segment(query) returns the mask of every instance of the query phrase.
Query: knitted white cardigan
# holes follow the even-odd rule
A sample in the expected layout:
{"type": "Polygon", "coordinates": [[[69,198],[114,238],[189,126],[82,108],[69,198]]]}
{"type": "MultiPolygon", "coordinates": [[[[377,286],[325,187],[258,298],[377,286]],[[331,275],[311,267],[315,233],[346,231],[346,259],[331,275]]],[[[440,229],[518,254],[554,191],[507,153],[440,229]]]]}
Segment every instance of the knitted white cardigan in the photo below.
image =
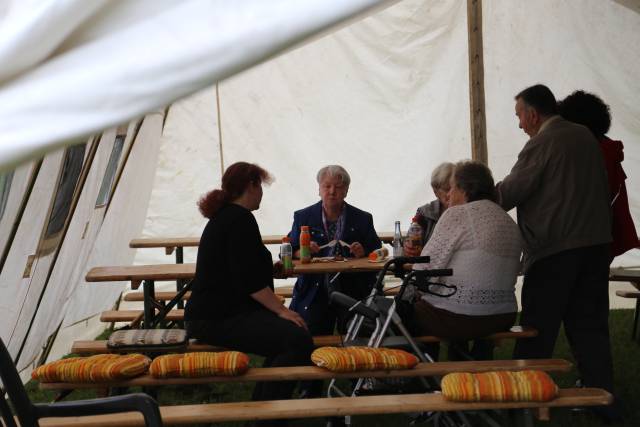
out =
{"type": "Polygon", "coordinates": [[[449,298],[444,298],[426,294],[421,298],[435,306],[455,313],[467,315],[486,315],[517,312],[517,304],[514,291],[517,274],[520,270],[520,259],[522,248],[522,240],[518,227],[511,217],[498,205],[488,200],[481,200],[460,205],[453,206],[446,210],[438,222],[430,239],[422,251],[422,255],[430,255],[430,263],[414,265],[414,269],[428,269],[449,268],[453,269],[453,276],[438,278],[436,281],[457,286],[457,292],[449,298]]]}

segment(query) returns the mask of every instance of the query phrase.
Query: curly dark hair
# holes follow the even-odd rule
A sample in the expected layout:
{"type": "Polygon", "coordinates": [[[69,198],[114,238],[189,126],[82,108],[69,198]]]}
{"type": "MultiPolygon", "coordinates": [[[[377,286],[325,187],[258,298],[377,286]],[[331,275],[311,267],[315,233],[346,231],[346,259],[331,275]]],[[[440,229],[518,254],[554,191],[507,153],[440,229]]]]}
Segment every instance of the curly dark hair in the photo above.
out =
{"type": "Polygon", "coordinates": [[[602,99],[596,95],[582,90],[577,90],[562,100],[558,102],[558,109],[560,114],[566,119],[573,122],[581,124],[589,128],[596,137],[601,138],[609,131],[611,123],[610,107],[604,103],[602,99]]]}

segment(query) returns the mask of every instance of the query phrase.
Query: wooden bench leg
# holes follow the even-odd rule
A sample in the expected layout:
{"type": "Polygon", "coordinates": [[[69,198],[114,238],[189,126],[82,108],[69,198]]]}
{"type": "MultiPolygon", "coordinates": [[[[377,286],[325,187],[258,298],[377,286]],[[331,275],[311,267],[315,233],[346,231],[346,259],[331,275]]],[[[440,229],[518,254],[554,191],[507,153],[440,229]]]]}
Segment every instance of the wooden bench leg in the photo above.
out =
{"type": "Polygon", "coordinates": [[[547,406],[543,408],[537,408],[535,411],[535,418],[540,421],[550,421],[550,410],[547,406]]]}
{"type": "MultiPolygon", "coordinates": [[[[176,264],[181,264],[184,262],[183,251],[183,247],[177,247],[176,250],[176,264]]],[[[180,292],[184,287],[186,283],[185,280],[179,279],[176,282],[176,286],[177,292],[180,292]]],[[[177,303],[177,309],[184,309],[184,302],[182,298],[177,303]]],[[[184,328],[184,322],[182,321],[177,322],[179,328],[184,328]]]]}
{"type": "Polygon", "coordinates": [[[73,389],[64,389],[57,393],[53,400],[53,402],[59,402],[61,401],[74,391],[73,389]]]}
{"type": "Polygon", "coordinates": [[[637,334],[638,330],[638,324],[640,320],[639,312],[640,310],[640,298],[639,298],[637,299],[636,300],[636,307],[635,307],[633,324],[632,333],[632,337],[631,335],[632,340],[640,341],[637,334]]]}
{"type": "Polygon", "coordinates": [[[514,421],[513,425],[520,427],[533,427],[533,409],[512,409],[513,421],[514,421]]]}
{"type": "Polygon", "coordinates": [[[155,297],[155,285],[154,280],[145,280],[143,283],[144,305],[144,328],[147,329],[151,328],[154,323],[155,317],[155,309],[154,305],[155,297]]]}

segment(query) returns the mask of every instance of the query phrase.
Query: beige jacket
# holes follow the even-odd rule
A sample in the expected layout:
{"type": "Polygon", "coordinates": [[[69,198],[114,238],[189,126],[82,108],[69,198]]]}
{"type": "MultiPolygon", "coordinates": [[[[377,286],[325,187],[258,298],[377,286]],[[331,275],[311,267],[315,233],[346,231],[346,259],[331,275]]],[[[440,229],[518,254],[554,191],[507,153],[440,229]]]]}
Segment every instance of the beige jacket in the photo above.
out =
{"type": "Polygon", "coordinates": [[[611,225],[606,171],[597,140],[586,127],[565,120],[557,115],[548,120],[538,134],[530,139],[519,154],[518,159],[508,176],[496,186],[500,205],[506,210],[517,207],[517,221],[525,242],[524,272],[536,261],[550,255],[566,250],[611,242],[611,225]]]}

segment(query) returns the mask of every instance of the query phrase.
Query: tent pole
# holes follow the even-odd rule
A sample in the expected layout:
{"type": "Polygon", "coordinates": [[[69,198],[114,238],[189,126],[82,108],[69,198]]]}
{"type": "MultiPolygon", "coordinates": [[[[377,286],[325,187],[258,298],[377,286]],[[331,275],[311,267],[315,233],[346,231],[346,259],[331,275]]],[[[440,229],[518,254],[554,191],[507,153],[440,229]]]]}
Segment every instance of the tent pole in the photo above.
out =
{"type": "Polygon", "coordinates": [[[223,146],[221,122],[220,100],[218,83],[217,81],[215,87],[216,93],[217,115],[219,140],[219,144],[220,164],[221,175],[223,175],[225,170],[224,166],[223,151],[223,146]]]}
{"type": "Polygon", "coordinates": [[[483,49],[482,26],[482,0],[467,0],[468,47],[469,67],[470,118],[471,134],[471,145],[472,159],[480,161],[485,164],[488,164],[488,155],[486,135],[486,126],[484,80],[483,49]]]}

